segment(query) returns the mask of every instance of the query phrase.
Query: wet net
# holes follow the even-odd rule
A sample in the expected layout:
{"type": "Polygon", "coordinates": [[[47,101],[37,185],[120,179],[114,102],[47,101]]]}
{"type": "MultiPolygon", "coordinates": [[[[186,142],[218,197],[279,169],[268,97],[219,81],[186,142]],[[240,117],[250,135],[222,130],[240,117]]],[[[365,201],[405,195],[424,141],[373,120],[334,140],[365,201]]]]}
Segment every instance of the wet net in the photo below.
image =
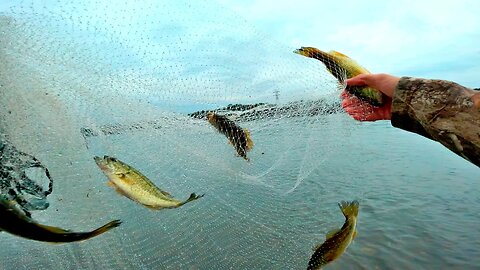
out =
{"type": "Polygon", "coordinates": [[[2,177],[1,193],[6,193],[39,223],[85,232],[116,218],[124,221],[120,227],[85,242],[60,245],[53,245],[23,239],[4,233],[0,234],[0,261],[3,269],[290,269],[305,268],[314,246],[323,240],[327,230],[342,223],[344,218],[336,207],[337,201],[356,197],[347,189],[328,192],[329,181],[335,181],[338,171],[322,165],[335,154],[341,138],[348,137],[352,121],[340,112],[338,84],[319,61],[294,54],[294,49],[272,39],[220,4],[206,1],[121,1],[31,1],[2,4],[0,16],[0,118],[2,177]],[[115,157],[135,167],[160,187],[180,199],[186,199],[190,193],[205,194],[203,198],[178,208],[158,211],[150,210],[122,196],[106,185],[107,179],[92,158],[105,155],[115,157]],[[232,121],[222,130],[209,121],[209,112],[232,121]],[[254,145],[246,148],[246,128],[254,145]]]}

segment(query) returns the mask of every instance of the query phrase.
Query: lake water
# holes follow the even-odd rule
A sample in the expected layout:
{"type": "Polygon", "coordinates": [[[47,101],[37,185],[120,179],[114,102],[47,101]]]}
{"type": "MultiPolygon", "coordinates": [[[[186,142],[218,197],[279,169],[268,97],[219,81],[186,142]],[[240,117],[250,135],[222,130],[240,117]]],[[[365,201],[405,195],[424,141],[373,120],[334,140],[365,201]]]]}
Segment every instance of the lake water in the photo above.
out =
{"type": "MultiPolygon", "coordinates": [[[[294,49],[273,40],[216,1],[119,1],[114,5],[104,0],[64,1],[8,0],[0,4],[0,129],[19,150],[35,156],[49,169],[53,180],[53,193],[47,197],[51,206],[43,211],[32,211],[33,218],[40,223],[78,231],[89,231],[117,218],[123,221],[121,226],[85,242],[57,245],[35,242],[0,232],[0,270],[19,269],[305,269],[316,245],[323,242],[328,231],[343,226],[344,218],[337,204],[343,200],[359,200],[358,236],[342,256],[327,267],[331,269],[478,269],[480,262],[480,169],[436,143],[418,135],[393,128],[389,122],[359,123],[342,113],[309,117],[310,104],[278,117],[239,122],[242,127],[250,129],[256,147],[248,154],[250,162],[236,156],[233,147],[207,121],[188,117],[185,112],[224,107],[230,104],[309,104],[301,101],[338,101],[337,83],[321,62],[292,53],[294,49]],[[192,193],[205,194],[203,198],[176,209],[153,211],[123,197],[106,184],[107,180],[92,158],[96,156],[111,155],[135,167],[176,198],[185,199],[192,193]],[[110,135],[82,137],[82,127],[99,131],[105,126],[127,128],[110,135]]],[[[381,63],[385,59],[370,59],[381,63]]]]}
{"type": "Polygon", "coordinates": [[[359,124],[342,113],[313,119],[292,118],[273,121],[265,120],[242,123],[253,131],[256,146],[250,154],[250,164],[235,155],[225,138],[203,122],[190,122],[188,129],[171,127],[155,132],[143,132],[87,138],[88,149],[68,158],[74,164],[58,166],[52,163],[49,168],[56,179],[54,192],[50,197],[51,205],[48,210],[35,213],[34,217],[43,223],[79,230],[89,230],[117,217],[125,221],[120,227],[89,241],[64,245],[55,245],[32,242],[1,233],[1,269],[243,269],[305,269],[315,245],[323,241],[328,231],[343,224],[344,219],[337,205],[338,201],[358,199],[360,203],[358,236],[344,254],[327,269],[474,269],[480,264],[480,238],[478,232],[480,197],[480,169],[446,150],[439,144],[416,135],[393,128],[388,122],[366,123],[359,124]],[[158,211],[149,210],[119,195],[106,185],[106,179],[93,162],[93,155],[113,155],[141,170],[158,185],[179,198],[186,198],[191,192],[204,193],[206,197],[177,209],[158,211]]]}

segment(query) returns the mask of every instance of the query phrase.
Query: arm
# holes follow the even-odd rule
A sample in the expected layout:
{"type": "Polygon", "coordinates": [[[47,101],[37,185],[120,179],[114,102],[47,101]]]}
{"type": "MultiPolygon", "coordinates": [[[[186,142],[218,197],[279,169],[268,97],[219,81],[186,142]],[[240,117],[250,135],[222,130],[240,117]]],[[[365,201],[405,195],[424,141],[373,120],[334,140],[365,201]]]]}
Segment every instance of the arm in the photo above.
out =
{"type": "Polygon", "coordinates": [[[368,85],[379,90],[392,99],[381,107],[373,107],[346,93],[342,94],[342,105],[346,111],[356,119],[365,121],[386,120],[391,119],[393,126],[416,133],[439,142],[454,152],[480,167],[480,92],[469,89],[452,82],[437,80],[429,80],[404,77],[400,78],[385,74],[363,74],[346,81],[350,85],[368,85]]]}
{"type": "Polygon", "coordinates": [[[412,132],[416,133],[439,142],[454,152],[480,167],[480,93],[452,82],[440,80],[431,80],[403,77],[399,81],[395,89],[392,102],[392,108],[391,121],[393,126],[412,132]]]}

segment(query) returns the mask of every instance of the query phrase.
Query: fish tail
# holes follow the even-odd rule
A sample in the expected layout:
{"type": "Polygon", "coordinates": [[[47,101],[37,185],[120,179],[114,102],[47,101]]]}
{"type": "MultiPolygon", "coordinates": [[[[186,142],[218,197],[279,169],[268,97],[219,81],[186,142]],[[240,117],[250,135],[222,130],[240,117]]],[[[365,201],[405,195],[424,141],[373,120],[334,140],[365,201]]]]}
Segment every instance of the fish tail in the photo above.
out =
{"type": "Polygon", "coordinates": [[[342,212],[346,218],[351,217],[356,217],[358,216],[359,206],[359,202],[356,200],[355,200],[351,202],[343,201],[339,202],[339,206],[342,212]]]}
{"type": "Polygon", "coordinates": [[[243,149],[238,143],[237,145],[236,143],[235,148],[237,152],[237,155],[243,157],[246,161],[250,161],[248,157],[247,156],[246,152],[248,151],[247,149],[243,149]]]}
{"type": "Polygon", "coordinates": [[[191,193],[190,197],[185,201],[180,204],[179,206],[181,206],[187,203],[198,199],[203,197],[206,194],[198,195],[194,194],[196,193],[191,193]]]}
{"type": "Polygon", "coordinates": [[[123,223],[119,220],[114,220],[110,222],[88,233],[84,240],[97,236],[106,232],[116,227],[120,226],[121,223],[123,223]]]}
{"type": "Polygon", "coordinates": [[[247,128],[244,128],[243,130],[245,134],[246,140],[246,151],[250,151],[254,146],[253,140],[252,140],[250,132],[247,128]]]}

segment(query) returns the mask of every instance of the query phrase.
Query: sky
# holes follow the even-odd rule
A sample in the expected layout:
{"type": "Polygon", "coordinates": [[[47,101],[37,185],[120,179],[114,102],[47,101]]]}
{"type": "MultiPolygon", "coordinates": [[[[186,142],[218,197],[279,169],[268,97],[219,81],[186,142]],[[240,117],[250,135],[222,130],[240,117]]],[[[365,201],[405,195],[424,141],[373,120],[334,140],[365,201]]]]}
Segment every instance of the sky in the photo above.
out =
{"type": "Polygon", "coordinates": [[[280,42],[293,47],[310,46],[325,50],[336,50],[348,55],[372,72],[389,73],[400,76],[411,76],[451,80],[470,87],[480,87],[480,1],[468,0],[439,0],[364,1],[342,0],[329,1],[307,0],[286,1],[270,0],[219,0],[224,6],[233,10],[267,35],[280,42]]]}
{"type": "MultiPolygon", "coordinates": [[[[337,50],[349,56],[372,72],[383,72],[401,76],[410,76],[451,80],[469,87],[480,87],[480,30],[480,1],[473,0],[437,1],[428,0],[370,1],[337,0],[333,1],[303,0],[289,1],[257,0],[217,0],[220,4],[234,12],[266,37],[292,48],[310,46],[325,50],[337,50]]],[[[103,5],[98,14],[89,14],[89,20],[98,17],[105,21],[111,16],[114,27],[123,27],[127,20],[118,20],[114,5],[108,8],[111,14],[106,14],[103,5]]],[[[159,1],[144,1],[144,8],[140,8],[126,15],[130,23],[137,19],[141,21],[141,17],[137,16],[138,12],[149,12],[149,5],[164,5],[159,1]]],[[[9,0],[1,0],[0,5],[0,12],[8,6],[23,1],[9,0]]],[[[40,5],[50,6],[70,1],[40,1],[40,5]]],[[[96,6],[103,1],[87,1],[96,6]]],[[[208,6],[215,6],[209,1],[204,1],[208,11],[208,6]]],[[[185,5],[186,2],[179,1],[177,5],[185,5]]],[[[194,30],[201,35],[200,27],[194,30]]],[[[170,7],[176,2],[167,2],[170,7]]],[[[155,50],[159,51],[159,47],[151,47],[155,50]]],[[[139,42],[140,48],[146,45],[139,42]]],[[[174,19],[175,13],[169,13],[174,19]]],[[[191,39],[189,44],[195,44],[191,39]]]]}

